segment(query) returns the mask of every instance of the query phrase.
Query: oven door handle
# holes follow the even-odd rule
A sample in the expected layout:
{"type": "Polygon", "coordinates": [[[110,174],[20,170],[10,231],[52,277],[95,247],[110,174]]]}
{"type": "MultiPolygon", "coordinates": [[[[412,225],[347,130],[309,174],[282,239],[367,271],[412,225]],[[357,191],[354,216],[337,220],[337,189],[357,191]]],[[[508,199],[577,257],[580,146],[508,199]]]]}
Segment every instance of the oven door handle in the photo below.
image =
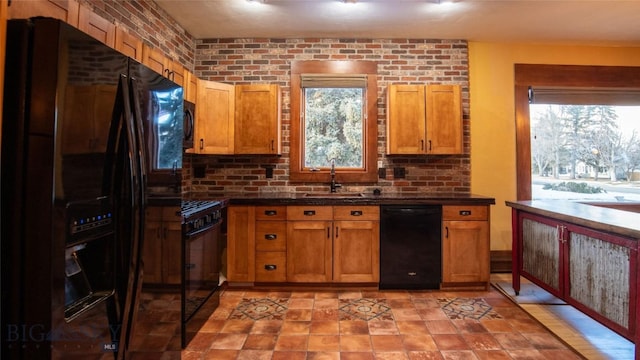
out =
{"type": "Polygon", "coordinates": [[[211,225],[191,232],[184,235],[187,238],[195,237],[196,236],[207,231],[214,229],[215,227],[219,227],[221,224],[221,222],[217,222],[217,223],[211,225]]]}

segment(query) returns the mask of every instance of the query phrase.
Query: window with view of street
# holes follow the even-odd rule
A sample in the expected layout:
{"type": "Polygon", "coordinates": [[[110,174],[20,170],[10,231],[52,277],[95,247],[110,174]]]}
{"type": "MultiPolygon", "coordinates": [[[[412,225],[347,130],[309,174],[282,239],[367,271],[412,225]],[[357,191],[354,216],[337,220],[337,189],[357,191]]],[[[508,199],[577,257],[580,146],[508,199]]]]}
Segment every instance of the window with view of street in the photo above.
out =
{"type": "Polygon", "coordinates": [[[530,104],[532,199],[592,199],[618,201],[629,200],[640,201],[640,106],[579,105],[530,104]]]}

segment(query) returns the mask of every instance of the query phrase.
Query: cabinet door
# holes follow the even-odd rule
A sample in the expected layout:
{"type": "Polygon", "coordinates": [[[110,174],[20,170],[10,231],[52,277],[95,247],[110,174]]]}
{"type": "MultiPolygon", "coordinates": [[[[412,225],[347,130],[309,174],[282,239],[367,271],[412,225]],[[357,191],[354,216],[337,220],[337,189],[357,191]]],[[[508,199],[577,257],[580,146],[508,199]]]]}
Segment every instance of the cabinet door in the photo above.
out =
{"type": "Polygon", "coordinates": [[[148,284],[160,284],[162,281],[162,222],[161,217],[162,211],[162,207],[148,207],[145,220],[145,227],[142,260],[143,260],[143,283],[148,284]]]}
{"type": "Polygon", "coordinates": [[[196,75],[186,70],[185,71],[185,77],[186,77],[184,89],[184,99],[195,104],[197,103],[197,95],[198,79],[196,75]]]}
{"type": "Polygon", "coordinates": [[[260,84],[258,85],[237,85],[235,91],[236,98],[235,107],[235,134],[234,153],[239,154],[281,154],[280,119],[280,90],[278,85],[272,84],[260,84]]]}
{"type": "Polygon", "coordinates": [[[109,21],[94,13],[91,8],[84,6],[80,6],[78,21],[78,27],[79,29],[97,39],[110,47],[115,48],[115,25],[109,21]]]}
{"type": "Polygon", "coordinates": [[[169,61],[169,67],[168,78],[174,82],[178,85],[184,87],[186,83],[186,70],[180,63],[173,61],[169,61]]]}
{"type": "Polygon", "coordinates": [[[335,221],[334,226],[333,257],[333,280],[336,282],[379,282],[379,221],[335,221]]]}
{"type": "Polygon", "coordinates": [[[169,221],[163,218],[163,283],[176,285],[181,283],[182,269],[182,229],[180,221],[169,221]]]}
{"type": "Polygon", "coordinates": [[[548,291],[555,295],[562,296],[562,292],[563,266],[561,265],[562,253],[562,247],[560,229],[557,222],[539,217],[526,215],[523,212],[519,220],[521,228],[520,248],[522,249],[522,260],[521,271],[539,280],[538,284],[542,286],[548,291]]]}
{"type": "Polygon", "coordinates": [[[637,240],[614,235],[570,224],[566,224],[567,240],[563,247],[567,255],[563,258],[566,262],[565,270],[568,275],[564,287],[565,298],[571,303],[575,302],[587,307],[584,311],[591,316],[594,311],[598,316],[603,316],[615,324],[606,323],[612,328],[623,327],[619,330],[623,334],[635,325],[632,314],[635,308],[636,300],[636,293],[634,277],[637,271],[636,258],[637,240]]]}
{"type": "Polygon", "coordinates": [[[488,283],[490,271],[489,268],[490,261],[489,240],[489,225],[487,221],[443,221],[443,228],[442,232],[443,240],[442,248],[443,254],[443,283],[462,283],[481,282],[488,283]]]}
{"type": "Polygon", "coordinates": [[[425,137],[426,130],[425,93],[425,89],[424,85],[389,85],[387,91],[387,154],[426,154],[426,148],[425,137]]]}
{"type": "Polygon", "coordinates": [[[235,89],[233,85],[209,81],[201,80],[198,83],[197,98],[196,121],[194,137],[194,152],[200,154],[233,154],[234,148],[234,127],[235,89]]]}
{"type": "Polygon", "coordinates": [[[286,258],[287,274],[287,281],[292,282],[332,282],[332,258],[333,254],[332,245],[332,222],[328,221],[289,221],[287,224],[287,254],[286,258]]]}
{"type": "Polygon", "coordinates": [[[461,89],[459,85],[427,85],[426,90],[426,109],[427,113],[426,117],[427,149],[427,154],[462,154],[463,150],[462,137],[462,116],[461,89]]]}
{"type": "Polygon", "coordinates": [[[250,206],[230,206],[227,211],[228,220],[227,265],[227,279],[231,282],[251,282],[255,280],[255,216],[254,207],[250,206]]]}
{"type": "Polygon", "coordinates": [[[142,52],[143,42],[137,37],[129,33],[121,27],[116,27],[115,45],[115,49],[127,56],[128,56],[142,63],[142,52]]]}
{"type": "Polygon", "coordinates": [[[40,16],[55,18],[62,20],[75,27],[78,27],[78,21],[79,3],[74,0],[61,1],[53,0],[44,0],[40,1],[26,0],[12,0],[8,10],[8,19],[22,19],[40,16]]]}
{"type": "Polygon", "coordinates": [[[159,74],[166,76],[169,70],[168,60],[165,56],[163,52],[158,49],[154,48],[150,45],[144,44],[142,54],[142,63],[159,74]]]}

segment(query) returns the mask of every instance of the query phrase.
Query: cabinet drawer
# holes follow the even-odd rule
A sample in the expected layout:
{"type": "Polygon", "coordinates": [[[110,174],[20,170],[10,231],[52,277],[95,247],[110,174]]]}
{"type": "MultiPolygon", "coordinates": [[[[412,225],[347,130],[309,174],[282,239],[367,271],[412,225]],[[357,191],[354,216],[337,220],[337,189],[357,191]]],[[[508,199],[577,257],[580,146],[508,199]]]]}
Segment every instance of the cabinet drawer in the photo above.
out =
{"type": "Polygon", "coordinates": [[[286,251],[286,221],[256,221],[255,235],[256,237],[256,251],[286,251]]]}
{"type": "Polygon", "coordinates": [[[255,282],[282,282],[286,281],[286,252],[256,252],[255,282]]]}
{"type": "Polygon", "coordinates": [[[256,206],[255,211],[255,216],[256,220],[286,220],[286,206],[256,206]]]}
{"type": "Polygon", "coordinates": [[[371,220],[375,221],[379,220],[379,206],[353,206],[334,206],[333,211],[335,220],[348,220],[352,221],[363,220],[371,220]]]}
{"type": "Polygon", "coordinates": [[[488,220],[488,206],[443,206],[443,220],[452,220],[469,221],[488,220]]]}
{"type": "Polygon", "coordinates": [[[333,220],[333,206],[326,206],[310,205],[308,206],[287,206],[287,220],[333,220]]]}

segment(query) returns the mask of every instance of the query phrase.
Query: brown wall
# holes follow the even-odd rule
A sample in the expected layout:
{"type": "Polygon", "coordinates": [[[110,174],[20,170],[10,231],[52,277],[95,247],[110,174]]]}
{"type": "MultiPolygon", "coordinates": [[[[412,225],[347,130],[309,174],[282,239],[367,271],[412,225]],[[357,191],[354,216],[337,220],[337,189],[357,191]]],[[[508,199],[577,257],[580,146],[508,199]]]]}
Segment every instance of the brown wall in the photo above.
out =
{"type": "Polygon", "coordinates": [[[383,192],[426,193],[470,193],[470,139],[468,48],[465,40],[385,39],[196,39],[195,64],[195,74],[202,79],[236,84],[247,83],[277,83],[281,86],[283,98],[282,115],[283,152],[281,156],[241,156],[185,155],[183,168],[188,189],[194,196],[215,196],[232,192],[258,193],[267,192],[291,192],[328,191],[328,184],[289,183],[290,64],[291,60],[369,60],[378,62],[378,167],[386,168],[386,179],[380,179],[375,184],[359,184],[346,186],[341,191],[369,191],[374,188],[381,188],[383,192]],[[388,83],[415,83],[460,84],[463,88],[464,140],[464,155],[448,156],[384,156],[385,146],[386,89],[388,83]],[[393,179],[394,167],[404,167],[407,176],[403,179],[393,179]],[[193,167],[205,169],[205,178],[193,178],[193,167]],[[274,178],[268,179],[265,175],[265,167],[274,167],[274,178]]]}

